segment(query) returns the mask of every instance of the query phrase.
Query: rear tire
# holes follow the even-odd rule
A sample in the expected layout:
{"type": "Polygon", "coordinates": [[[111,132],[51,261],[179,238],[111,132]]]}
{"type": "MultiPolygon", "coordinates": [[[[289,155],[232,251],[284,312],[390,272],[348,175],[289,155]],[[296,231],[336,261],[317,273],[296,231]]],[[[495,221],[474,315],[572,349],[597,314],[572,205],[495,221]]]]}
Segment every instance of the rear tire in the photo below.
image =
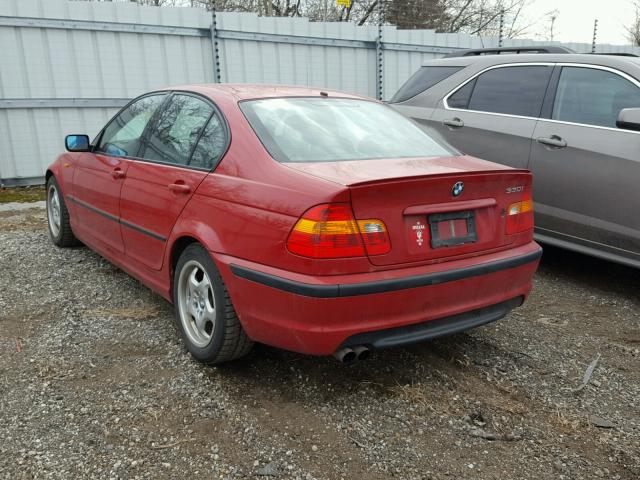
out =
{"type": "Polygon", "coordinates": [[[60,188],[55,178],[52,175],[47,182],[46,188],[47,194],[46,206],[48,227],[49,235],[52,241],[56,246],[64,248],[78,245],[79,243],[72,230],[70,223],[70,216],[60,188]]]}
{"type": "Polygon", "coordinates": [[[220,274],[208,252],[200,244],[194,243],[186,248],[179,258],[174,272],[173,293],[176,320],[186,346],[192,356],[203,363],[214,364],[235,360],[245,355],[251,350],[253,343],[247,336],[240,323],[220,274]]]}

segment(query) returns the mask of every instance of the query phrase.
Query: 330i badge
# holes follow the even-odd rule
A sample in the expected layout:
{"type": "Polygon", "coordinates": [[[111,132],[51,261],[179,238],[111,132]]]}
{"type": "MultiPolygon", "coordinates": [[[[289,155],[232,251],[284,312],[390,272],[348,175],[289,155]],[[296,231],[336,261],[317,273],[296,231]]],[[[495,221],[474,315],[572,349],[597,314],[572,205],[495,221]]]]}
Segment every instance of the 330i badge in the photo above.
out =
{"type": "Polygon", "coordinates": [[[91,143],[85,134],[66,137],[67,151],[46,170],[49,232],[54,243],[64,248],[81,241],[174,303],[177,322],[186,345],[195,358],[210,364],[245,356],[254,341],[304,353],[335,356],[345,363],[364,358],[372,348],[407,345],[496,321],[525,300],[542,251],[532,238],[533,220],[530,173],[462,155],[427,135],[416,125],[382,103],[344,93],[303,88],[266,86],[200,85],[154,91],[132,101],[109,122],[91,143]]]}

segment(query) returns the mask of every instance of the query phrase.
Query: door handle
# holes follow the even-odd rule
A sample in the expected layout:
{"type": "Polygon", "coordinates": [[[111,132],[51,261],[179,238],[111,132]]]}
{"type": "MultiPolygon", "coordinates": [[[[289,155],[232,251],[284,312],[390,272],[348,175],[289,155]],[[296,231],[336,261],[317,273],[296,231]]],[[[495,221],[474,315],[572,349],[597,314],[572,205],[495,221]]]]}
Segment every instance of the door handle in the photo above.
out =
{"type": "Polygon", "coordinates": [[[551,137],[541,137],[537,138],[538,143],[556,148],[563,148],[567,146],[567,141],[556,135],[552,135],[551,137]]]}
{"type": "Polygon", "coordinates": [[[446,126],[454,128],[459,128],[464,126],[464,122],[459,118],[455,117],[455,118],[442,121],[444,122],[442,123],[446,126]]]}
{"type": "Polygon", "coordinates": [[[178,183],[179,181],[175,183],[173,183],[168,185],[168,188],[172,191],[176,193],[180,193],[185,194],[190,193],[191,189],[192,188],[188,185],[184,183],[178,183]]]}
{"type": "Polygon", "coordinates": [[[121,179],[125,177],[125,172],[119,167],[117,167],[113,169],[111,173],[113,178],[116,179],[121,179]]]}

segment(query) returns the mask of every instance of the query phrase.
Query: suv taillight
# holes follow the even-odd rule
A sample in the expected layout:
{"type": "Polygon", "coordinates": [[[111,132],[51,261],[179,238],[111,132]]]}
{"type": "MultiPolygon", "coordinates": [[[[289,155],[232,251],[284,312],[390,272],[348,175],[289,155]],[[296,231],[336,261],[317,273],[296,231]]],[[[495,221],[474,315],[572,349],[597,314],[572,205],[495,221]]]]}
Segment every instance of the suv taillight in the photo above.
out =
{"type": "Polygon", "coordinates": [[[288,238],[287,247],[290,252],[306,257],[315,258],[332,258],[355,257],[370,255],[381,255],[389,252],[390,248],[389,236],[384,223],[380,220],[373,219],[365,220],[356,220],[349,204],[335,203],[337,204],[324,204],[313,207],[305,212],[295,225],[288,238]]]}
{"type": "Polygon", "coordinates": [[[510,235],[533,229],[534,227],[533,203],[530,189],[527,189],[523,194],[522,200],[518,202],[510,204],[507,210],[506,229],[506,233],[510,235]]]}

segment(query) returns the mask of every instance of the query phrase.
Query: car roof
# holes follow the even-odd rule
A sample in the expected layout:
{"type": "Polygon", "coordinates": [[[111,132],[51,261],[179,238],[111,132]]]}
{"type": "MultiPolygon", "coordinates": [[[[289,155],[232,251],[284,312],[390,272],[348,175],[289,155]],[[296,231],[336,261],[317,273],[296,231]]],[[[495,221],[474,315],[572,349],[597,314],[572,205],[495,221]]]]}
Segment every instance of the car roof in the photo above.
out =
{"type": "Polygon", "coordinates": [[[323,95],[331,97],[362,99],[371,100],[366,97],[330,89],[311,87],[288,85],[247,84],[215,83],[211,84],[181,85],[167,88],[164,90],[173,90],[190,91],[202,94],[208,96],[224,96],[237,101],[241,100],[271,98],[290,97],[317,97],[323,95]]]}
{"type": "Polygon", "coordinates": [[[434,59],[424,62],[422,66],[440,66],[444,65],[457,66],[464,66],[475,65],[488,67],[494,65],[514,63],[572,63],[589,64],[619,68],[629,67],[636,68],[640,67],[640,58],[601,54],[520,54],[507,53],[507,54],[467,56],[434,59]]]}

